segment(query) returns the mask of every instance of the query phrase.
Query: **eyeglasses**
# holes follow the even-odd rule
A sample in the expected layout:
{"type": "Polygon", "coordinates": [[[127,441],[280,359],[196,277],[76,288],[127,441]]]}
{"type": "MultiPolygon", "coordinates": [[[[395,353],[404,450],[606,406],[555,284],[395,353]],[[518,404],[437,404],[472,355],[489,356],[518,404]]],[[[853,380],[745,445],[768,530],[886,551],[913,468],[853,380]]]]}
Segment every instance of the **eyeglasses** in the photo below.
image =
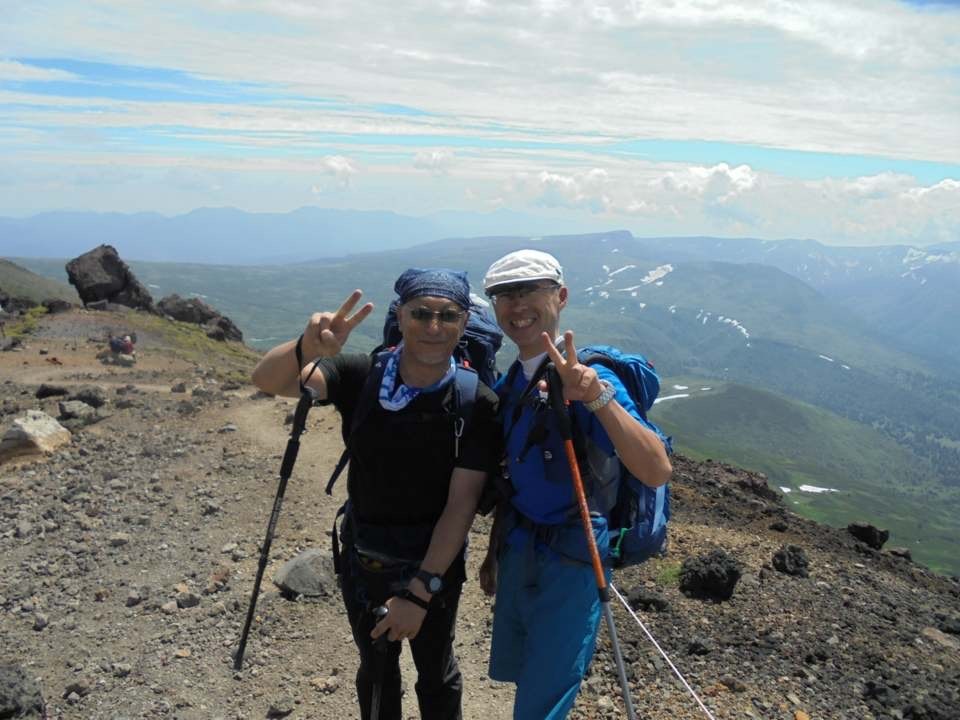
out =
{"type": "Polygon", "coordinates": [[[410,315],[413,319],[426,324],[431,323],[435,318],[442,324],[456,324],[465,316],[463,311],[448,308],[440,311],[435,311],[422,307],[410,309],[410,315]]]}
{"type": "Polygon", "coordinates": [[[560,285],[550,283],[546,285],[533,285],[531,284],[516,286],[502,290],[495,290],[490,296],[491,302],[495,305],[503,303],[512,303],[521,301],[538,292],[546,290],[555,290],[560,288],[560,285]]]}

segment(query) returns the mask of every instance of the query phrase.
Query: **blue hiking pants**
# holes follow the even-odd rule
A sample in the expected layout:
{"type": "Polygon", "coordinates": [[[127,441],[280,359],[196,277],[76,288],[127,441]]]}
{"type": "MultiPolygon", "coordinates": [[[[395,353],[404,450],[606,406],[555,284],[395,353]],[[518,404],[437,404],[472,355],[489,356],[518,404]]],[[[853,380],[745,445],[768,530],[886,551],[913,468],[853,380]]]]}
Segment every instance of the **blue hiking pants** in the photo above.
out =
{"type": "Polygon", "coordinates": [[[542,546],[534,550],[521,543],[507,547],[500,559],[493,627],[489,676],[494,680],[515,682],[516,690],[513,716],[515,720],[563,720],[572,707],[593,654],[602,610],[592,566],[564,560],[542,546]]]}

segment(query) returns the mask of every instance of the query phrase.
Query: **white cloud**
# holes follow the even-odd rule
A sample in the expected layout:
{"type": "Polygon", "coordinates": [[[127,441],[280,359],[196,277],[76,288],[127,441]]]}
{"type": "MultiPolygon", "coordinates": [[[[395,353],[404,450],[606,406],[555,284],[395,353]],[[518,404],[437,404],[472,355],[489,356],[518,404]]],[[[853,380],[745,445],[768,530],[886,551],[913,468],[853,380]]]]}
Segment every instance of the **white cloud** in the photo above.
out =
{"type": "Polygon", "coordinates": [[[43,68],[15,61],[0,59],[0,81],[53,81],[74,80],[77,76],[64,70],[43,68]]]}
{"type": "Polygon", "coordinates": [[[320,161],[320,173],[331,177],[320,183],[314,185],[310,188],[314,194],[323,194],[333,189],[344,190],[350,187],[352,178],[358,173],[354,163],[349,159],[340,155],[323,157],[320,161]]]}
{"type": "Polygon", "coordinates": [[[584,209],[607,219],[611,227],[629,227],[639,234],[707,234],[766,237],[813,237],[829,244],[869,245],[876,244],[925,244],[955,240],[960,233],[960,181],[947,180],[925,187],[909,176],[890,173],[859,177],[800,180],[763,173],[744,165],[731,168],[725,164],[681,168],[640,164],[570,173],[551,171],[523,174],[504,188],[508,197],[549,207],[584,209]],[[642,216],[642,226],[629,220],[642,216]]]}
{"type": "Polygon", "coordinates": [[[454,164],[454,153],[447,150],[425,150],[417,153],[414,159],[414,167],[419,169],[426,170],[435,175],[446,175],[454,164]]]}

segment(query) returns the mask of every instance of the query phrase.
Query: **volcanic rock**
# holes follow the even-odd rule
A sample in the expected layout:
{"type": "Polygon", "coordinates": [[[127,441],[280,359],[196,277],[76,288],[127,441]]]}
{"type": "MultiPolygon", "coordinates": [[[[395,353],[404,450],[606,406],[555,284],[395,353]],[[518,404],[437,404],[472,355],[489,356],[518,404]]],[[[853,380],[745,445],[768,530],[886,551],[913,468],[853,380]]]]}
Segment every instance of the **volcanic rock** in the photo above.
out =
{"type": "Polygon", "coordinates": [[[115,248],[109,245],[102,245],[72,260],[65,266],[70,283],[75,286],[82,301],[86,305],[97,302],[111,303],[152,312],[157,312],[152,297],[144,286],[139,282],[130,269],[120,258],[115,248]]]}
{"type": "Polygon", "coordinates": [[[242,333],[232,321],[198,298],[183,298],[175,293],[160,300],[159,308],[162,312],[176,320],[201,325],[210,337],[217,340],[223,340],[242,341],[242,333]]]}

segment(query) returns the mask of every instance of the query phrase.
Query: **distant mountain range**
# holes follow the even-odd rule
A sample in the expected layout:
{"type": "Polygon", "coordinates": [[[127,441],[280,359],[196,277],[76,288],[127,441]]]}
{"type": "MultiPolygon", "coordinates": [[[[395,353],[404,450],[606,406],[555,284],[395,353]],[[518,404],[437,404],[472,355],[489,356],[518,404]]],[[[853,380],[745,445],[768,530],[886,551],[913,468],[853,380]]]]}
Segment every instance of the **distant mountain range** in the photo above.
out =
{"type": "MultiPolygon", "coordinates": [[[[151,212],[136,213],[48,212],[25,218],[0,218],[0,253],[7,257],[74,257],[102,243],[112,244],[126,260],[242,265],[291,262],[406,247],[443,238],[516,232],[538,234],[571,231],[570,223],[506,210],[484,213],[445,211],[420,218],[383,211],[363,211],[305,207],[286,213],[251,213],[231,208],[201,208],[185,214],[170,217],[151,212]]],[[[584,232],[594,229],[579,222],[575,230],[584,232]]]]}

